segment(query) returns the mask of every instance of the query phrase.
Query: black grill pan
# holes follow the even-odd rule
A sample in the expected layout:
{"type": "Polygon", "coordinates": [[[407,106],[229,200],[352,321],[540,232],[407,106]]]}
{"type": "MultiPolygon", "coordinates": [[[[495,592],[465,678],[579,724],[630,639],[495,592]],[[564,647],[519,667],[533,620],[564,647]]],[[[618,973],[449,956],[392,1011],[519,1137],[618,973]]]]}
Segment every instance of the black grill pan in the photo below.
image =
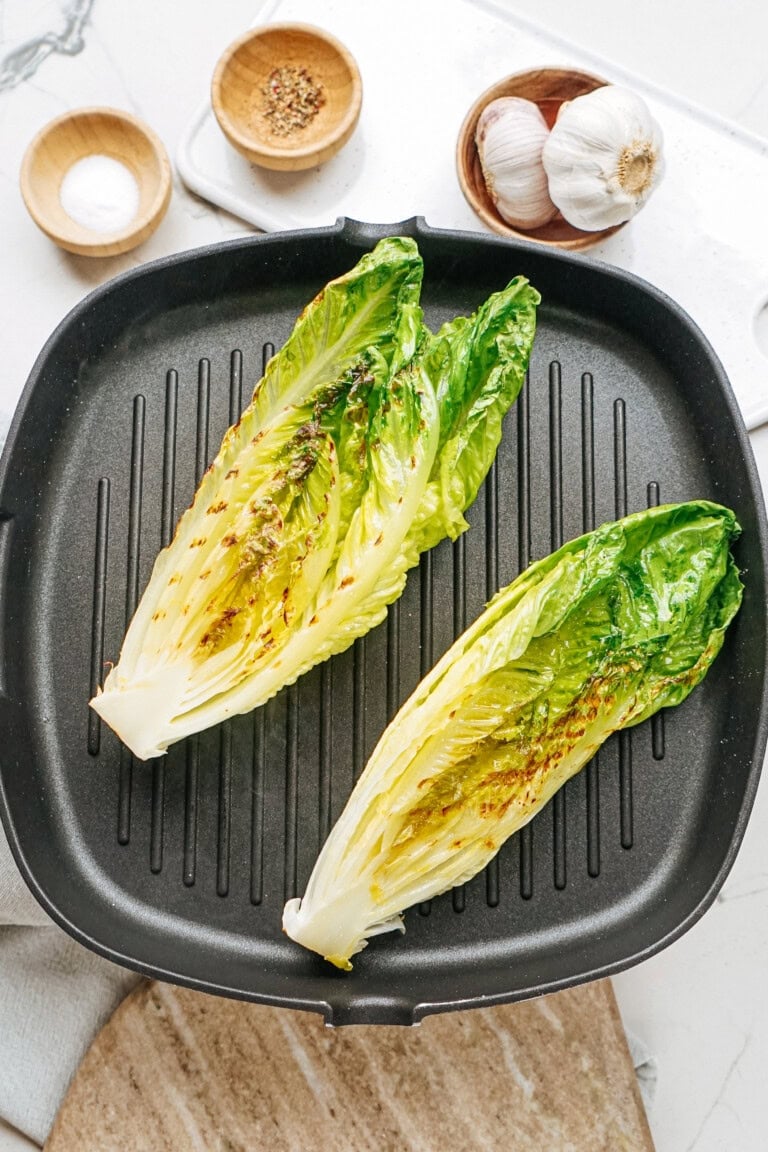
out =
{"type": "Polygon", "coordinates": [[[766,527],[760,488],[746,435],[726,377],[704,338],[676,305],[640,280],[587,259],[488,236],[432,230],[418,220],[385,228],[342,221],[326,229],[247,238],[148,264],[96,290],[63,321],[41,353],[23,395],[0,465],[1,713],[0,811],[16,860],[39,901],[72,935],[106,956],[151,975],[227,995],[322,1012],[332,1023],[412,1023],[431,1011],[514,1000],[613,972],[653,953],[688,928],[712,901],[734,859],[754,796],[766,740],[766,527]],[[347,270],[381,235],[414,234],[425,259],[423,300],[430,325],[471,309],[518,272],[527,275],[544,295],[529,382],[508,417],[498,459],[470,514],[471,531],[425,556],[383,626],[254,713],[192,738],[152,763],[134,762],[86,703],[118,649],[158,549],[166,543],[229,423],[237,417],[273,348],[284,341],[299,310],[328,279],[347,270]],[[302,892],[319,847],[388,718],[487,598],[528,563],[596,524],[653,503],[708,497],[734,507],[744,530],[736,552],[747,585],[743,607],[710,674],[683,705],[609,741],[590,765],[473,882],[406,915],[407,935],[375,939],[345,976],[281,935],[283,901],[302,892]]]}

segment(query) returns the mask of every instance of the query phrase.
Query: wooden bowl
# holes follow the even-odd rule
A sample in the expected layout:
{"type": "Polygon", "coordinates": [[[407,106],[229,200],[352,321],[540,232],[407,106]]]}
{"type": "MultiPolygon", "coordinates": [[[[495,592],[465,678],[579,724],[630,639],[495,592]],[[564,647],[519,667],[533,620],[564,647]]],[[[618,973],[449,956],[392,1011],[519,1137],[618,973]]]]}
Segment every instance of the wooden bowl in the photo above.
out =
{"type": "Polygon", "coordinates": [[[163,144],[151,129],[130,113],[107,108],[86,108],[67,113],[45,125],[26,149],[20,176],[21,191],[28,211],[39,228],[61,247],[76,254],[102,257],[120,254],[136,247],[155,231],[167,210],[172,188],[170,163],[163,144]],[[74,163],[90,155],[107,156],[125,165],[136,179],[139,190],[139,209],[130,224],[112,232],[94,231],[71,218],[61,205],[60,192],[63,178],[74,163]]]}
{"type": "Polygon", "coordinates": [[[573,250],[586,248],[601,242],[624,226],[620,224],[597,231],[584,231],[568,223],[559,212],[546,224],[535,229],[523,230],[508,224],[499,214],[488,193],[483,176],[475,141],[477,123],[484,108],[492,101],[501,97],[521,97],[536,103],[550,128],[554,124],[561,104],[608,84],[607,80],[579,70],[552,67],[528,70],[511,75],[493,85],[478,98],[467,113],[458,137],[456,157],[458,177],[463,194],[477,215],[495,232],[535,241],[555,247],[573,250]]]}
{"type": "Polygon", "coordinates": [[[331,35],[313,26],[295,23],[266,25],[249,31],[229,46],[218,62],[212,80],[212,106],[220,127],[232,145],[252,163],[268,169],[297,171],[320,165],[338,152],[349,139],[359,119],[362,100],[362,82],[357,64],[347,49],[331,35]],[[320,87],[324,101],[315,115],[304,125],[284,134],[275,131],[274,120],[267,115],[267,97],[265,90],[273,70],[284,67],[305,70],[313,84],[320,87]]]}

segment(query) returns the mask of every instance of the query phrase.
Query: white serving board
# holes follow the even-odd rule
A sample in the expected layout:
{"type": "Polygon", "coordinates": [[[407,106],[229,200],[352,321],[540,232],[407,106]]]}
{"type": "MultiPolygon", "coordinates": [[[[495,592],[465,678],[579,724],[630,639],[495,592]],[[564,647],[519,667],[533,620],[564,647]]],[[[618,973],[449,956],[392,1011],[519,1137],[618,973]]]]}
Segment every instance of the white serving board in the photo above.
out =
{"type": "Polygon", "coordinates": [[[387,0],[386,6],[356,0],[263,0],[254,22],[300,21],[319,24],[342,40],[357,59],[363,79],[363,106],[360,122],[348,145],[326,165],[301,173],[275,173],[253,167],[228,144],[206,102],[185,133],[177,155],[178,172],[191,190],[265,231],[328,225],[341,216],[389,224],[420,214],[434,227],[486,230],[461,194],[455,170],[455,142],[466,111],[484,89],[509,73],[532,67],[565,64],[586,69],[642,93],[665,132],[666,177],[641,213],[624,229],[586,254],[641,275],[680,303],[700,326],[725,366],[748,428],[768,420],[768,360],[755,339],[759,317],[768,300],[768,227],[763,226],[768,178],[768,143],[558,38],[511,11],[484,0],[387,0]]]}

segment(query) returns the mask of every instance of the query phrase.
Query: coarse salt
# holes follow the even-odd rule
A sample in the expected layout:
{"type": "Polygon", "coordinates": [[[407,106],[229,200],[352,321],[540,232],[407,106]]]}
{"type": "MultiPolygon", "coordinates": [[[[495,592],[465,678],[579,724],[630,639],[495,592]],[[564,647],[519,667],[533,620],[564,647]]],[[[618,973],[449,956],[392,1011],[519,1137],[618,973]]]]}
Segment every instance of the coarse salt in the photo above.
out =
{"type": "Polygon", "coordinates": [[[140,198],[138,182],[127,166],[109,156],[98,154],[93,154],[81,158],[70,167],[63,178],[59,194],[62,207],[71,219],[93,232],[106,233],[120,231],[129,225],[138,213],[140,198]]]}

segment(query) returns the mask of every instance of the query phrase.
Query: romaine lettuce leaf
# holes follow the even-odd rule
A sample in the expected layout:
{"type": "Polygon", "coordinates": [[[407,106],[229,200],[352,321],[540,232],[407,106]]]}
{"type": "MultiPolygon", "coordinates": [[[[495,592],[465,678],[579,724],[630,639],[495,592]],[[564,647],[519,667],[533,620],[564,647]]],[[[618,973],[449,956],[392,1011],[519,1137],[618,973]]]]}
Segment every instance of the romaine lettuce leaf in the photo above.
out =
{"type": "Polygon", "coordinates": [[[473,502],[492,463],[501,438],[503,418],[523,387],[536,327],[536,311],[541,297],[523,277],[517,277],[503,290],[492,295],[471,318],[459,317],[442,326],[428,352],[427,372],[435,382],[440,416],[440,440],[428,487],[404,546],[420,554],[447,536],[455,540],[468,526],[463,513],[473,502]]]}
{"type": "Polygon", "coordinates": [[[383,241],[348,274],[329,284],[303,312],[283,349],[272,359],[248,409],[225,438],[171,544],[160,555],[123,643],[119,660],[90,704],[141,760],[161,754],[176,740],[260,705],[315,664],[344,649],[383,618],[422,549],[467,527],[462,514],[494,459],[503,415],[520,390],[534,333],[538,294],[521,278],[490,298],[473,317],[457,319],[434,336],[425,329],[418,297],[423,267],[413,240],[391,238],[383,241]],[[451,463],[452,479],[441,476],[438,456],[440,445],[451,463]]]}
{"type": "Polygon", "coordinates": [[[282,924],[291,937],[344,969],[372,935],[402,927],[401,911],[471,878],[495,855],[503,841],[532,818],[566,780],[584,766],[613,731],[638,723],[663,707],[680,703],[705,675],[741,602],[742,585],[729,546],[740,531],[731,510],[698,500],[639,512],[577,539],[532,566],[496,597],[425,678],[385,731],[320,854],[303,897],[287,903],[282,924]]]}
{"type": "MultiPolygon", "coordinates": [[[[293,646],[297,654],[295,678],[318,662],[346,649],[355,639],[383,621],[388,606],[402,594],[409,569],[418,563],[419,555],[447,536],[454,539],[469,527],[462,514],[473,501],[494,459],[501,436],[501,421],[523,386],[534,335],[539,294],[520,276],[482,305],[475,314],[446,323],[434,337],[428,338],[406,370],[426,396],[436,396],[439,434],[430,475],[417,506],[408,505],[409,527],[397,550],[368,567],[360,540],[346,550],[352,565],[367,573],[366,581],[359,583],[343,608],[337,601],[311,636],[311,645],[298,633],[293,646]]],[[[333,588],[341,582],[333,576],[319,602],[330,608],[333,588]]]]}

